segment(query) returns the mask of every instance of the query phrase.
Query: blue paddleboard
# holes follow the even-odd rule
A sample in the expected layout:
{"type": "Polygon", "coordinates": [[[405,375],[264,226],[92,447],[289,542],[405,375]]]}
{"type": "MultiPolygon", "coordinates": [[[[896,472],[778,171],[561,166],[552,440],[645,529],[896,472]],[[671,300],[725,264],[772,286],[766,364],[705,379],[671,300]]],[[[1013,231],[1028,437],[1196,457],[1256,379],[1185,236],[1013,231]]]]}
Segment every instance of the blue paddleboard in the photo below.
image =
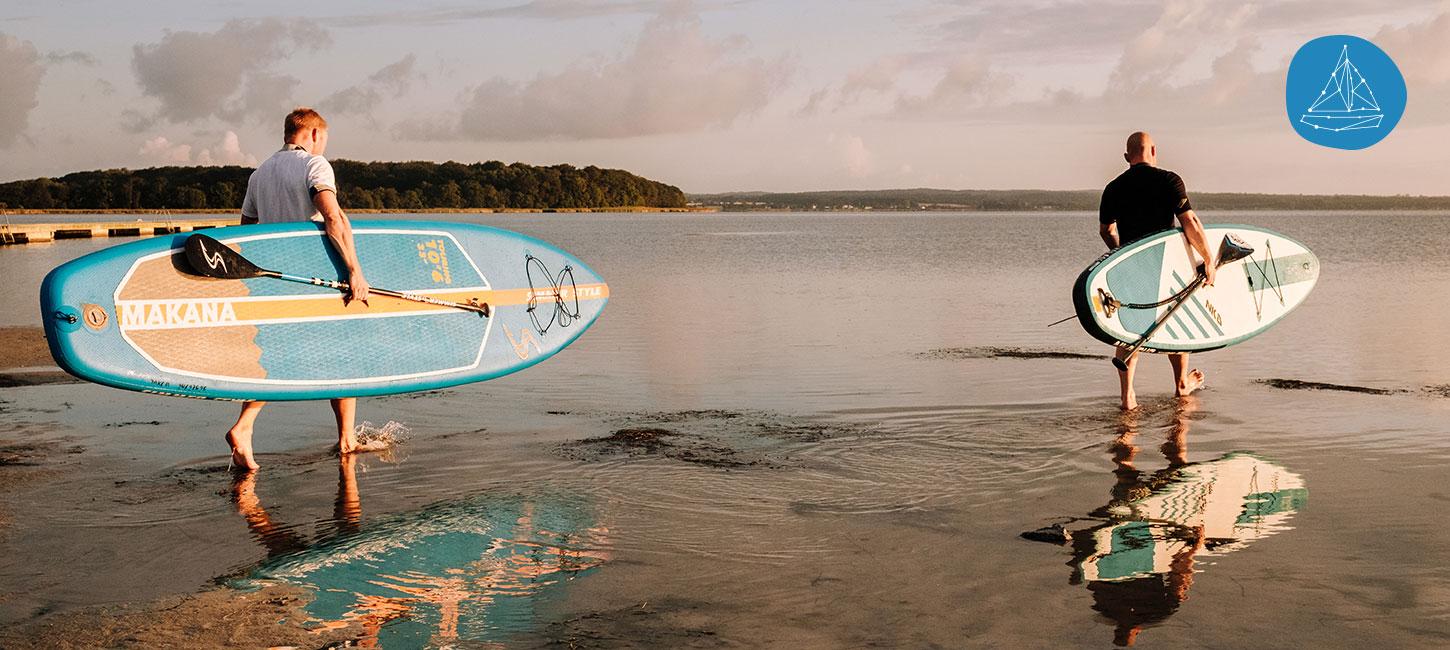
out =
{"type": "MultiPolygon", "coordinates": [[[[595,321],[608,300],[608,285],[579,260],[546,242],[504,230],[472,224],[404,221],[355,221],[354,234],[359,261],[370,284],[453,302],[481,301],[493,308],[490,318],[474,312],[373,294],[368,304],[345,304],[339,290],[263,277],[232,281],[194,275],[182,251],[187,232],[121,245],[76,259],[53,270],[41,284],[41,314],[50,349],[60,367],[82,379],[129,390],[197,398],[239,400],[302,400],[414,392],[486,380],[515,372],[550,357],[579,337],[595,321]]],[[[298,276],[347,279],[320,225],[308,222],[231,227],[207,232],[260,267],[298,276]]]]}

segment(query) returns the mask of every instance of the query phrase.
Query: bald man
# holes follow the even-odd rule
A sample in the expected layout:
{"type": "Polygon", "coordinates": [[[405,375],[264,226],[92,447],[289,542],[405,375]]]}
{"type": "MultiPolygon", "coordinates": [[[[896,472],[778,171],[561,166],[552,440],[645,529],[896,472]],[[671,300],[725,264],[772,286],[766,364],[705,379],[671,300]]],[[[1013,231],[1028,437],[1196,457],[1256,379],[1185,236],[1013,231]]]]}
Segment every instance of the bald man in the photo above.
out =
{"type": "MultiPolygon", "coordinates": [[[[1182,226],[1186,240],[1204,264],[1205,286],[1212,286],[1215,279],[1215,266],[1202,225],[1192,208],[1182,179],[1176,173],[1157,167],[1156,145],[1147,132],[1135,132],[1128,137],[1124,158],[1131,166],[1106,186],[1100,203],[1100,236],[1111,250],[1150,234],[1174,227],[1175,220],[1182,226]]],[[[1204,374],[1198,369],[1188,370],[1188,353],[1170,353],[1169,358],[1175,377],[1175,395],[1187,396],[1204,385],[1204,374]]],[[[1137,407],[1133,383],[1138,354],[1127,355],[1127,346],[1119,346],[1115,355],[1125,363],[1126,370],[1119,370],[1122,409],[1131,410],[1137,407]]]]}

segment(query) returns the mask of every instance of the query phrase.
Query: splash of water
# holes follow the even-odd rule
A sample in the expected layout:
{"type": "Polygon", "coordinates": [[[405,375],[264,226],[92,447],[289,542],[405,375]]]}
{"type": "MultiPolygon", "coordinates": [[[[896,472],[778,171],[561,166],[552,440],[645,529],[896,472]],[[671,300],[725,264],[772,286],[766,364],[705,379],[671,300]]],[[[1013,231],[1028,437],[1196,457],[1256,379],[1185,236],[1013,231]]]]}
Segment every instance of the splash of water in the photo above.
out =
{"type": "Polygon", "coordinates": [[[391,420],[381,426],[375,425],[369,421],[364,421],[356,427],[355,435],[358,444],[361,448],[378,452],[380,458],[386,462],[400,462],[403,458],[400,452],[400,446],[411,437],[411,430],[404,424],[391,420]]]}

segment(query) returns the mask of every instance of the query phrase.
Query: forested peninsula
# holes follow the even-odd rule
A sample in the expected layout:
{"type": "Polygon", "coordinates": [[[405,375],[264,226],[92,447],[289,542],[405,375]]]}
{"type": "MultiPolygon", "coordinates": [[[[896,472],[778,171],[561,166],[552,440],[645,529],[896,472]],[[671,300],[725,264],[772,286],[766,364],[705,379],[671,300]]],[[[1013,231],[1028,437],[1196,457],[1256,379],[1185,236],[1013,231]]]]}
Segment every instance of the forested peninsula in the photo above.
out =
{"type": "MultiPolygon", "coordinates": [[[[742,192],[715,194],[697,194],[688,196],[691,205],[716,207],[724,211],[837,211],[865,210],[906,211],[934,210],[953,211],[1094,211],[1098,209],[1101,192],[1095,190],[951,190],[919,188],[915,189],[799,192],[793,193],[742,192]]],[[[1303,195],[1298,194],[1210,193],[1190,192],[1194,208],[1205,210],[1450,210],[1450,196],[1303,195]]]]}
{"type": "MultiPolygon", "coordinates": [[[[685,208],[686,197],[679,188],[621,170],[565,165],[541,166],[493,161],[469,164],[453,162],[361,162],[341,159],[332,161],[339,183],[339,199],[344,208],[357,210],[512,209],[685,208]]],[[[239,210],[252,168],[236,166],[175,166],[132,170],[118,169],[77,172],[58,177],[0,183],[0,210],[239,210]]]]}

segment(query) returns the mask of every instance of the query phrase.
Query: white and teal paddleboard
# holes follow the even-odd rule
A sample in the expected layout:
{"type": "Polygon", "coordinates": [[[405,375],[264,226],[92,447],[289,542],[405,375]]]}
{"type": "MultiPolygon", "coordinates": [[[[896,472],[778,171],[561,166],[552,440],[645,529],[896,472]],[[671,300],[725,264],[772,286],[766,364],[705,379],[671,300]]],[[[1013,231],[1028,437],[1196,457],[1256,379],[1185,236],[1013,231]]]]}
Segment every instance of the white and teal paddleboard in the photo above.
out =
{"type": "Polygon", "coordinates": [[[1196,279],[1201,260],[1193,253],[1181,229],[1168,230],[1128,244],[1104,256],[1085,269],[1073,286],[1072,294],[1077,317],[1086,331],[1100,341],[1116,345],[1136,344],[1164,315],[1168,318],[1142,345],[1145,350],[1167,352],[1191,352],[1217,349],[1245,341],[1267,330],[1305,300],[1314,286],[1320,272],[1319,260],[1302,243],[1254,225],[1206,225],[1209,249],[1217,250],[1227,236],[1252,249],[1250,254],[1218,268],[1214,287],[1202,287],[1178,297],[1196,279]]]}
{"type": "MultiPolygon", "coordinates": [[[[200,276],[184,255],[185,233],[116,246],[67,263],[50,272],[41,288],[42,319],[52,354],[61,368],[83,379],[123,389],[198,398],[241,400],[297,400],[377,395],[427,390],[495,378],[528,367],[555,354],[581,335],[601,313],[609,294],[607,285],[581,261],[546,242],[504,230],[471,224],[404,221],[358,221],[353,224],[358,258],[371,285],[407,293],[413,300],[374,294],[367,302],[346,304],[338,289],[268,277],[221,279],[200,276]],[[490,315],[441,305],[435,301],[489,305],[490,315]]],[[[320,225],[306,222],[232,227],[207,232],[256,266],[304,278],[346,279],[320,225]]]]}

